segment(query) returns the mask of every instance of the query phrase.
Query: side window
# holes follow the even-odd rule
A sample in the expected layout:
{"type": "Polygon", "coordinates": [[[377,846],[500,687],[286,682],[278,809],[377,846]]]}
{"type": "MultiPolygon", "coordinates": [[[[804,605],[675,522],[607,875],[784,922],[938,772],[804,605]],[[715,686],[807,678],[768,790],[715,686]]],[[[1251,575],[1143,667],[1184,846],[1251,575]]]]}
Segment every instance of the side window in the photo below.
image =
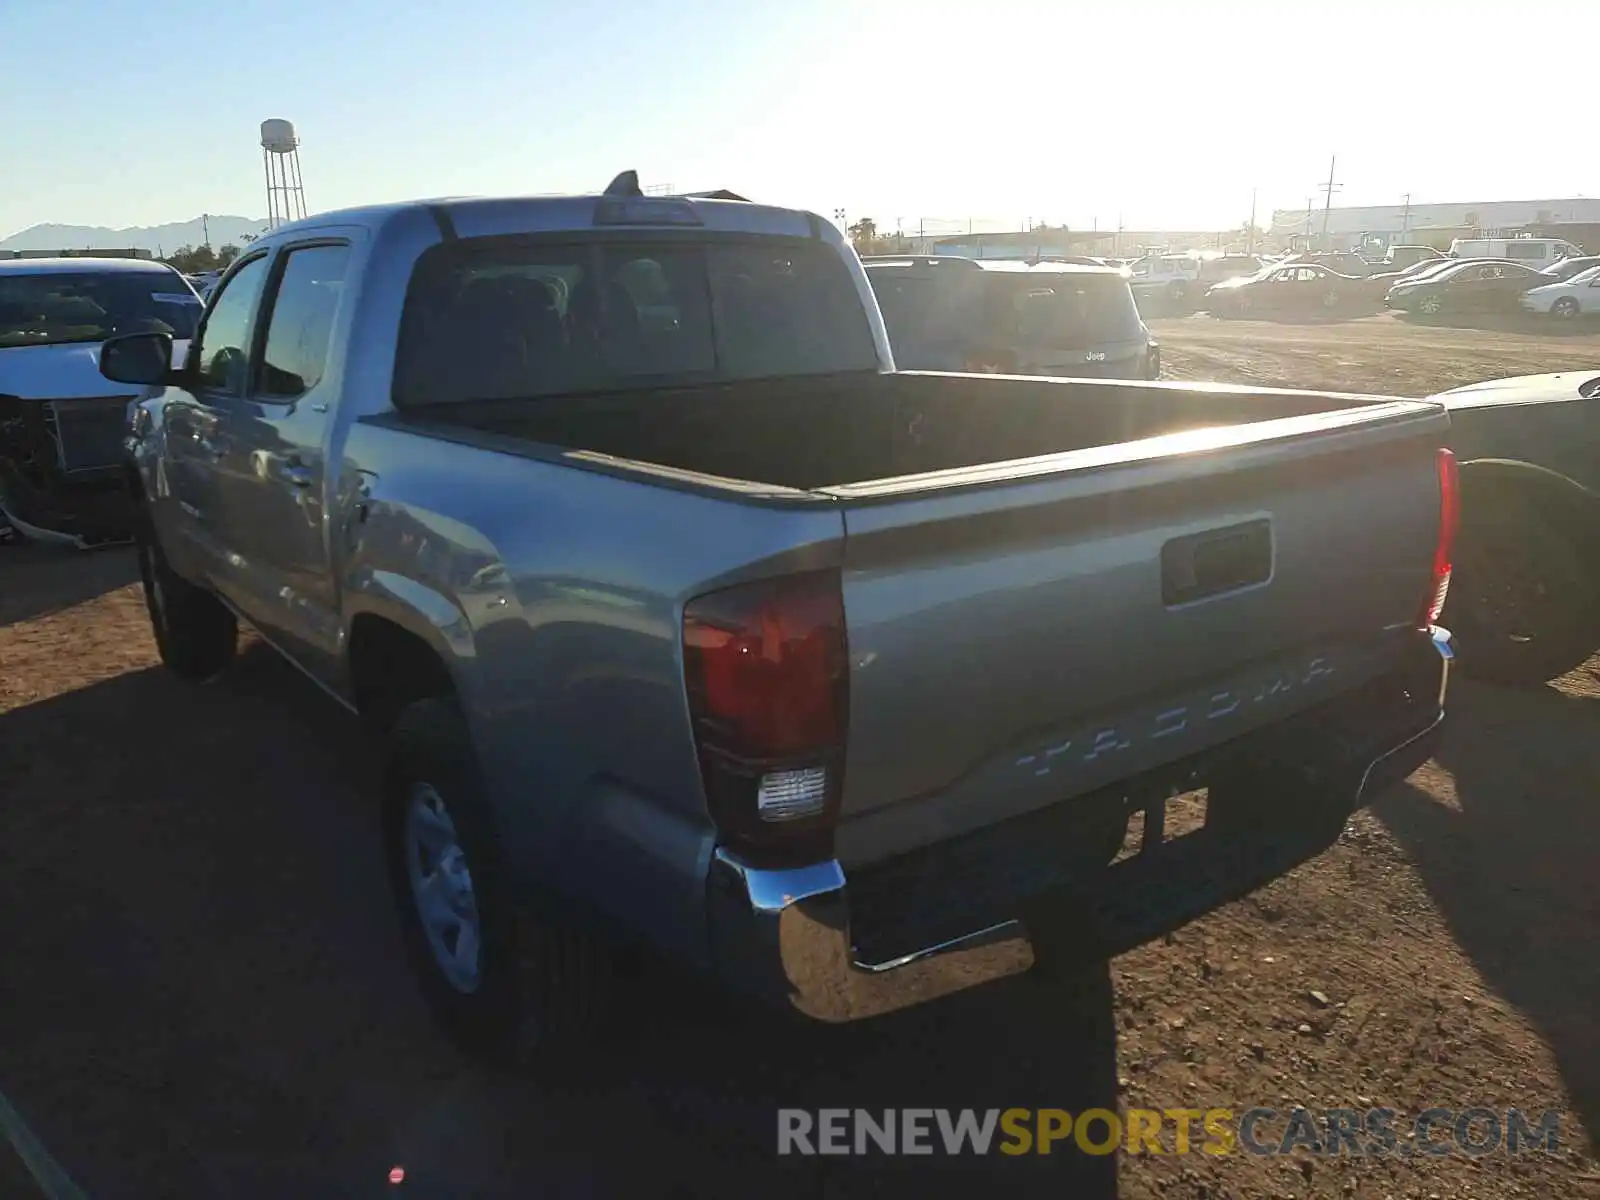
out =
{"type": "Polygon", "coordinates": [[[244,264],[214,296],[199,333],[198,370],[201,389],[243,394],[249,377],[252,318],[267,277],[267,256],[263,255],[244,264]]]}
{"type": "Polygon", "coordinates": [[[316,387],[322,379],[351,250],[346,245],[322,245],[288,251],[270,311],[259,392],[264,397],[290,401],[316,387]]]}

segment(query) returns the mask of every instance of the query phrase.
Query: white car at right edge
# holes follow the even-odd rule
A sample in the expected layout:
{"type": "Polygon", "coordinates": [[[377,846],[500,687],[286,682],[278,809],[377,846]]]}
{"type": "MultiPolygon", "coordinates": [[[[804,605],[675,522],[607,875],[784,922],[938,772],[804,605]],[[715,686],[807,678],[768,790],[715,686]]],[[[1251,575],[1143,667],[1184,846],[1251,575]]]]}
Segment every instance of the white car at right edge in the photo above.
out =
{"type": "Polygon", "coordinates": [[[1583,315],[1600,315],[1600,265],[1583,271],[1564,281],[1535,287],[1520,295],[1520,304],[1525,312],[1571,320],[1583,315]]]}

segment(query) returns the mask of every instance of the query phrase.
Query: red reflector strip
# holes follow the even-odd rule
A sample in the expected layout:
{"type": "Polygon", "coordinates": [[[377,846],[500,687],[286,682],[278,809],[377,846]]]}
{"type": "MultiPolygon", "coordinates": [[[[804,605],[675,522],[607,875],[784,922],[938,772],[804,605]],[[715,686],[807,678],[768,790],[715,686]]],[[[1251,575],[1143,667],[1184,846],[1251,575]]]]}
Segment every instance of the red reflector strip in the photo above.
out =
{"type": "Polygon", "coordinates": [[[1446,601],[1452,573],[1452,555],[1460,519],[1459,465],[1452,451],[1441,447],[1437,452],[1436,463],[1440,500],[1438,532],[1432,566],[1430,586],[1422,616],[1422,624],[1431,625],[1438,620],[1446,601]]]}

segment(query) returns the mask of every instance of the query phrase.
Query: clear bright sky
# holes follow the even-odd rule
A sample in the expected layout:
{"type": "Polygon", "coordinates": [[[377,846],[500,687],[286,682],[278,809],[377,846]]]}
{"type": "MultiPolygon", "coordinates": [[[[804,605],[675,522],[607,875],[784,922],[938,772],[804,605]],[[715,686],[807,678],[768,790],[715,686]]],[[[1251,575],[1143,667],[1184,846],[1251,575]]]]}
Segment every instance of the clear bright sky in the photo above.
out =
{"type": "Polygon", "coordinates": [[[415,196],[598,190],[621,168],[684,190],[724,186],[762,200],[876,218],[882,229],[924,217],[1046,218],[1079,227],[1210,228],[1242,224],[1257,186],[1262,223],[1272,208],[1303,206],[1338,153],[1339,203],[1513,199],[1600,195],[1600,163],[1588,50],[1600,43],[1600,0],[1387,0],[1128,0],[1088,6],[1065,0],[912,3],[907,0],[666,0],[579,4],[503,0],[409,5],[385,0],[147,0],[0,0],[0,237],[42,221],[122,227],[185,220],[203,213],[265,214],[258,123],[285,116],[298,126],[307,199],[312,210],[415,196]]]}

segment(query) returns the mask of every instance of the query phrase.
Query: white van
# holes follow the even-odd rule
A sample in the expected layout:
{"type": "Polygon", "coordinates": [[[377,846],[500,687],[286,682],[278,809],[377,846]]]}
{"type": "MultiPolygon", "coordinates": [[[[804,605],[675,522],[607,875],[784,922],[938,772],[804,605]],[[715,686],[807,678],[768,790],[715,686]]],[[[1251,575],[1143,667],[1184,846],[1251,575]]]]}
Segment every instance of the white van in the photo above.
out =
{"type": "Polygon", "coordinates": [[[1565,258],[1581,256],[1583,251],[1572,243],[1559,239],[1537,238],[1496,239],[1454,239],[1448,255],[1453,258],[1468,259],[1485,258],[1511,260],[1541,270],[1565,258]]]}

